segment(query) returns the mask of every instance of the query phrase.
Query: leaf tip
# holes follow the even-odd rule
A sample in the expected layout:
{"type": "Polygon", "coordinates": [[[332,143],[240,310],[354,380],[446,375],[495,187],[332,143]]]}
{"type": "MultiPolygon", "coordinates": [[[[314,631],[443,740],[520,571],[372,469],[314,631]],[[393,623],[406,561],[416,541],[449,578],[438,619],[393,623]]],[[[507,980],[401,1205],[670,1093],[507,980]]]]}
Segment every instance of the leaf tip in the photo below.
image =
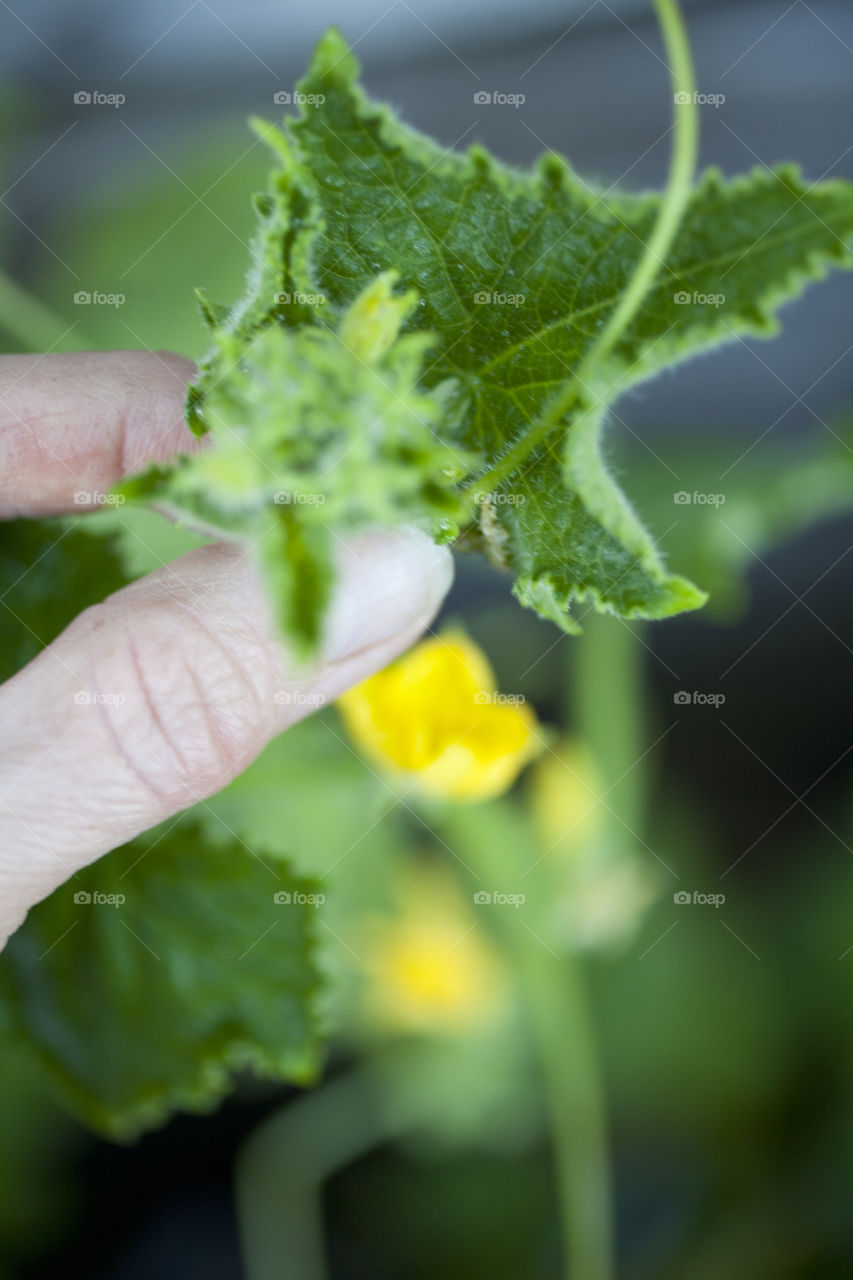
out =
{"type": "Polygon", "coordinates": [[[546,152],[539,156],[536,167],[543,187],[550,192],[562,190],[565,185],[570,174],[570,168],[565,158],[555,152],[546,152]]]}
{"type": "Polygon", "coordinates": [[[248,121],[251,131],[272,150],[285,166],[292,163],[292,153],[286,137],[282,130],[275,124],[259,116],[251,116],[248,121]]]}
{"type": "Polygon", "coordinates": [[[494,169],[494,159],[485,147],[480,144],[473,144],[468,150],[468,156],[474,177],[480,180],[487,178],[491,175],[494,169]]]}
{"type": "Polygon", "coordinates": [[[702,608],[709,600],[709,594],[686,578],[676,575],[669,575],[664,582],[665,594],[660,605],[660,613],[656,610],[649,616],[662,618],[702,608]]]}
{"type": "Polygon", "coordinates": [[[306,76],[302,82],[302,86],[336,83],[345,88],[352,86],[360,77],[360,65],[347,40],[337,27],[331,26],[321,38],[315,49],[311,64],[306,76]]]}

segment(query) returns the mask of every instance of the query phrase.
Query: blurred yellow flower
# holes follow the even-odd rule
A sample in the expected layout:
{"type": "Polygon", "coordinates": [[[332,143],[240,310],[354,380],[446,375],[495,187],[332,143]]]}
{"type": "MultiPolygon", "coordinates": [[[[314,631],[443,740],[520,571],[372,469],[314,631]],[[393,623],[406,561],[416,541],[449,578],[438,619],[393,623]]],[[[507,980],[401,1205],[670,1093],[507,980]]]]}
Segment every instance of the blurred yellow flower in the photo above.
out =
{"type": "Polygon", "coordinates": [[[594,761],[581,744],[570,739],[562,739],[554,744],[551,750],[539,760],[531,778],[531,796],[533,817],[540,837],[547,848],[574,849],[588,844],[601,830],[603,808],[599,797],[605,789],[594,761]]]}
{"type": "Polygon", "coordinates": [[[626,944],[633,937],[658,888],[656,874],[631,846],[632,834],[616,822],[616,836],[608,827],[607,790],[594,759],[582,743],[566,738],[555,743],[549,754],[538,762],[531,780],[531,811],[544,856],[551,864],[551,919],[555,943],[576,948],[611,948],[626,944]]]}
{"type": "Polygon", "coordinates": [[[365,1002],[370,1021],[389,1031],[459,1035],[491,1022],[506,1003],[506,980],[498,955],[482,933],[451,877],[442,868],[414,868],[409,864],[395,889],[400,911],[394,916],[369,918],[364,927],[361,948],[366,979],[365,1002]]]}
{"type": "Polygon", "coordinates": [[[454,800],[478,801],[496,797],[512,785],[520,771],[539,750],[536,716],[520,696],[498,694],[494,674],[481,650],[462,632],[452,632],[424,641],[399,660],[342,696],[338,703],[352,738],[378,765],[418,777],[418,784],[425,793],[454,800]]]}

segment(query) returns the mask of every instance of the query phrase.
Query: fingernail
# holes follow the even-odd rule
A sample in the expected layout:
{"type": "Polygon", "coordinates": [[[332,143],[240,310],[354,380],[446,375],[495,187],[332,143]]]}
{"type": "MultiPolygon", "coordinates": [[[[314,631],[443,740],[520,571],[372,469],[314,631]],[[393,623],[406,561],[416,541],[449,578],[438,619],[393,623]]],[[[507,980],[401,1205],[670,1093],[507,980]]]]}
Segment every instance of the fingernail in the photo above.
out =
{"type": "Polygon", "coordinates": [[[425,533],[412,526],[392,531],[367,532],[351,537],[342,548],[338,560],[338,587],[327,625],[323,649],[326,661],[338,661],[410,630],[421,631],[431,620],[449,589],[453,576],[452,556],[446,547],[436,545],[425,533]]]}

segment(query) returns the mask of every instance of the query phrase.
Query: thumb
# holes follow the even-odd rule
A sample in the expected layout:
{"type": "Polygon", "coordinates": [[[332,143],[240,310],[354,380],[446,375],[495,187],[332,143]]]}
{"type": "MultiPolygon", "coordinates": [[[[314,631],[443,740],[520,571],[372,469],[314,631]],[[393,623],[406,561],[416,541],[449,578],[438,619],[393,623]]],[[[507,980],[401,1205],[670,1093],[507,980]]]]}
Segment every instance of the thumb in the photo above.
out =
{"type": "Polygon", "coordinates": [[[212,794],[243,770],[273,735],[379,669],[408,647],[431,621],[451,583],[451,555],[416,530],[362,534],[341,545],[336,590],[322,656],[307,669],[299,668],[278,638],[253,565],[244,552],[221,543],[194,551],[83,612],[49,647],[0,689],[0,948],[29,908],[89,862],[144,830],[212,794]]]}

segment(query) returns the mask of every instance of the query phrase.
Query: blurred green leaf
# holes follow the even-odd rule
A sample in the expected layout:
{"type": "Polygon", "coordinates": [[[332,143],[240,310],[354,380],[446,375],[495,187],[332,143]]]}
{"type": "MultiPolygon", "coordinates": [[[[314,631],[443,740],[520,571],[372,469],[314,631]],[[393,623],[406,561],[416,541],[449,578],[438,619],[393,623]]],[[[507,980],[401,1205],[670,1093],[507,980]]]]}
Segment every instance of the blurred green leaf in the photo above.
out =
{"type": "Polygon", "coordinates": [[[0,1059],[0,1275],[5,1280],[13,1273],[5,1271],[4,1264],[11,1266],[13,1259],[23,1259],[43,1249],[62,1235],[71,1223],[75,1201],[69,1159],[80,1144],[81,1134],[67,1117],[46,1098],[42,1082],[32,1073],[25,1048],[4,1042],[0,1059]]]}
{"type": "Polygon", "coordinates": [[[294,877],[283,862],[262,860],[238,841],[207,848],[196,823],[182,823],[155,830],[98,861],[33,909],[0,958],[0,994],[11,1012],[12,1026],[45,1068],[63,1100],[88,1124],[121,1139],[163,1121],[173,1109],[208,1110],[228,1091],[232,1071],[249,1068],[266,1077],[308,1082],[318,1069],[318,1041],[314,1010],[319,980],[313,958],[316,907],[310,904],[311,883],[294,877]]]}
{"type": "Polygon", "coordinates": [[[116,540],[111,535],[99,540],[91,537],[82,529],[84,518],[47,521],[0,521],[0,680],[10,677],[52,640],[83,608],[101,601],[128,581],[116,540]]]}

